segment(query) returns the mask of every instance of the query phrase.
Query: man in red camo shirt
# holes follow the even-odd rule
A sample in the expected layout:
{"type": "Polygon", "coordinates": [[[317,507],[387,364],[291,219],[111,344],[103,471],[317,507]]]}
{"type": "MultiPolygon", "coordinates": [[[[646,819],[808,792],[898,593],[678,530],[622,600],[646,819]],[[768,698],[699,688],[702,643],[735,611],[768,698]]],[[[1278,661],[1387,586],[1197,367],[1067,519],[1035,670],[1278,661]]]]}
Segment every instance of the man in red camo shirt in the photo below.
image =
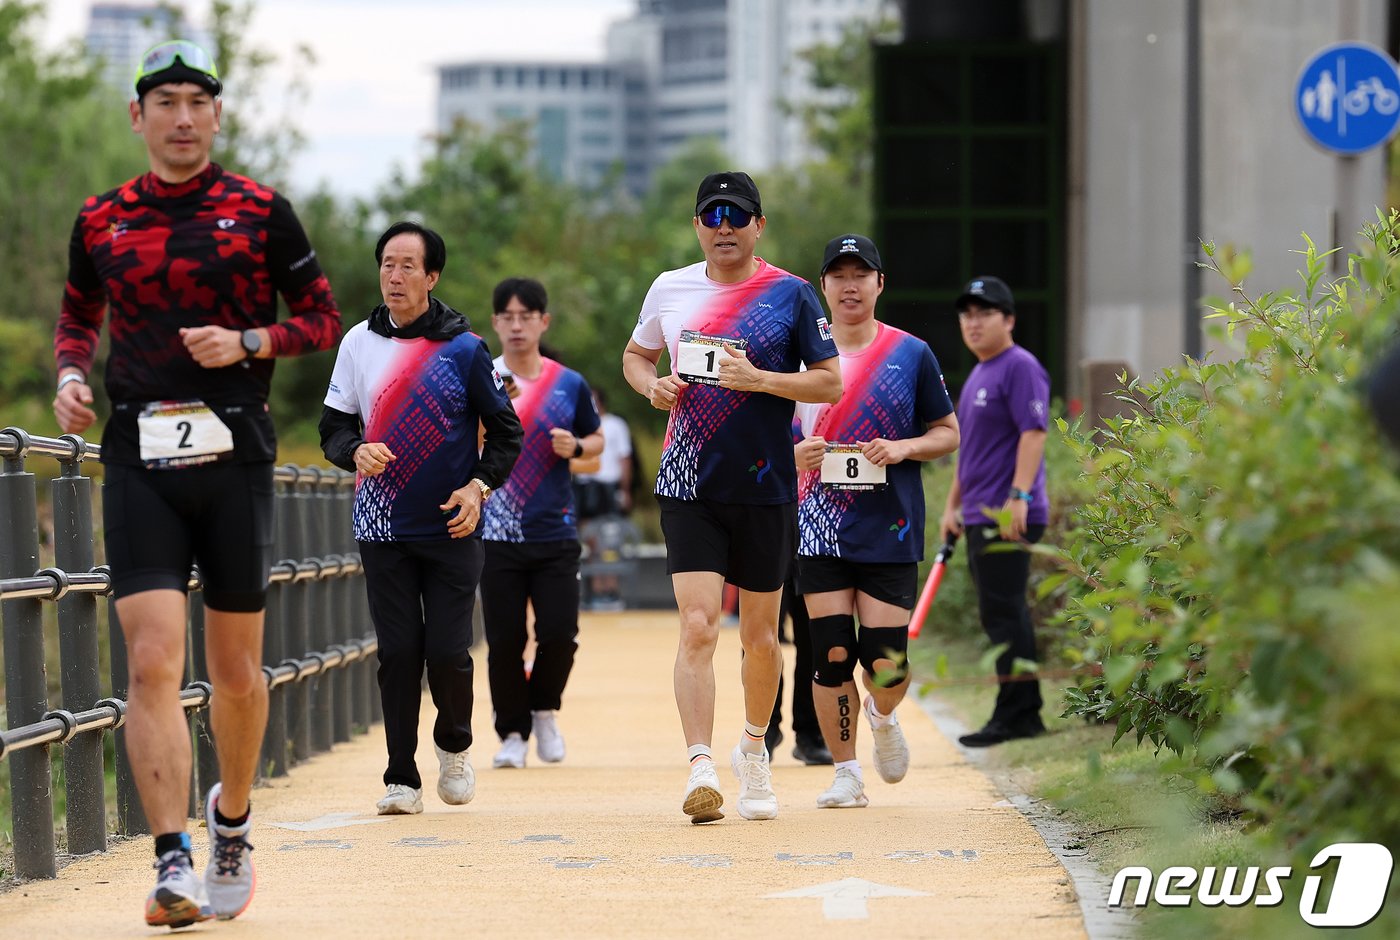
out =
{"type": "Polygon", "coordinates": [[[128,754],[156,845],[158,881],[145,906],[148,925],[177,927],[208,919],[237,917],[250,903],[254,885],[248,799],[266,723],[267,689],[261,670],[265,596],[272,541],[272,471],[277,444],[266,404],[274,358],[327,349],[340,337],[340,318],[328,283],[289,203],[270,188],[211,163],[210,149],[221,122],[221,87],[214,61],[194,43],[178,40],[155,45],[141,60],[129,109],[133,131],[144,138],[151,171],[84,203],[73,230],[67,281],[56,333],[58,385],[53,411],[64,433],[84,433],[96,420],[89,382],[105,309],[110,317],[110,350],[103,381],[113,408],[102,434],[105,543],[129,664],[128,754]],[[196,560],[203,578],[208,673],[215,690],[210,712],[221,776],[205,800],[211,855],[203,880],[193,870],[185,809],[191,761],[189,737],[178,695],[184,678],[187,574],[196,560]],[[277,322],[279,292],[290,310],[288,319],[277,322]]]}

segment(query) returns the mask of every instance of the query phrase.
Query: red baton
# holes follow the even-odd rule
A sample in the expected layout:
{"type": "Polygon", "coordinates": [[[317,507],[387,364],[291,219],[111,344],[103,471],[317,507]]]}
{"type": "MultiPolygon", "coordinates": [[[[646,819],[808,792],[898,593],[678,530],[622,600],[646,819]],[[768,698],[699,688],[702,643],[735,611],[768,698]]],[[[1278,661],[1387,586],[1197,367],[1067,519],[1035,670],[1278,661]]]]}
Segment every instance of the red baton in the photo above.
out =
{"type": "Polygon", "coordinates": [[[950,535],[935,557],[933,565],[912,615],[909,627],[909,638],[914,639],[920,635],[922,627],[944,577],[947,562],[954,552],[958,536],[950,535]]]}

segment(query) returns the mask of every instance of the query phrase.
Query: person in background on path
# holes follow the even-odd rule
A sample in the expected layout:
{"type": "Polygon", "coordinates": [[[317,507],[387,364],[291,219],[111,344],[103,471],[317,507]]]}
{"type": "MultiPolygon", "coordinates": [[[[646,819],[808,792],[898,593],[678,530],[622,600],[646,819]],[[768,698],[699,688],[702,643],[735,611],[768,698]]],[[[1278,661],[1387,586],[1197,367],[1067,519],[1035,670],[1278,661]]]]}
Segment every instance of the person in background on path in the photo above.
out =
{"type": "MultiPolygon", "coordinates": [[[[607,396],[603,389],[594,389],[595,403],[602,422],[604,444],[597,471],[574,474],[575,503],[579,520],[583,525],[583,540],[589,545],[590,557],[597,558],[602,547],[598,541],[599,532],[593,520],[629,515],[632,508],[632,473],[633,469],[631,436],[626,420],[607,410],[607,396]]],[[[591,575],[586,586],[590,609],[610,611],[623,609],[618,575],[613,573],[591,575]]]]}
{"type": "Polygon", "coordinates": [[[466,805],[475,794],[475,776],[470,760],[473,703],[472,612],[484,558],[479,525],[482,506],[503,483],[520,451],[521,427],[484,341],[471,332],[466,318],[431,294],[446,263],[446,247],[437,232],[406,220],[392,225],[378,239],[375,251],[384,303],[348,332],[340,348],[324,404],[320,427],[322,452],[335,466],[359,472],[353,508],[353,531],[361,553],[371,616],[378,641],[378,675],[388,759],[383,781],[387,790],[376,806],[380,815],[422,813],[421,780],[415,761],[424,670],[437,715],[432,734],[439,765],[437,795],[447,805],[466,805]],[[478,432],[484,423],[486,436],[478,457],[478,432]]]}
{"type": "Polygon", "coordinates": [[[504,350],[494,363],[498,372],[511,375],[518,393],[513,402],[524,429],[521,456],[484,515],[486,558],[482,581],[483,619],[489,648],[488,671],[494,711],[494,727],[502,743],[492,762],[495,768],[524,768],[532,733],[540,760],[553,764],[565,758],[565,742],[556,721],[577,648],[580,552],[569,460],[597,458],[605,447],[591,388],[580,374],[541,354],[540,341],[551,322],[545,286],[529,278],[507,278],[493,289],[493,326],[504,350]],[[534,610],[535,654],[529,675],[525,673],[524,654],[527,643],[527,605],[534,610]]]}
{"type": "Polygon", "coordinates": [[[963,437],[955,479],[949,490],[940,526],[943,539],[967,532],[968,564],[977,593],[982,626],[993,646],[1007,646],[996,662],[999,688],[991,719],[979,730],[959,737],[964,746],[983,747],[1044,733],[1039,679],[1014,673],[1015,660],[1037,661],[1036,639],[1026,599],[1030,561],[1030,552],[992,550],[998,544],[1032,545],[1043,537],[1049,514],[1044,458],[1050,386],[1047,372],[1034,355],[1014,342],[1015,308],[1012,293],[1003,280],[987,276],[971,280],[955,302],[964,343],[978,359],[959,396],[958,415],[963,437]],[[1008,522],[998,525],[996,513],[1005,513],[1008,522]]]}
{"type": "Polygon", "coordinates": [[[864,235],[848,234],[833,238],[825,248],[819,281],[830,311],[846,387],[841,399],[830,405],[798,405],[804,437],[794,450],[800,476],[798,587],[811,619],[816,711],[836,765],[833,784],[816,799],[820,808],[857,808],[867,806],[862,768],[856,755],[858,713],[863,713],[872,728],[874,766],[884,782],[897,784],[908,772],[910,754],[895,711],[910,686],[907,632],[918,589],[918,562],[923,558],[925,505],[920,464],[952,453],[959,445],[959,425],[936,358],[926,342],[876,319],[876,304],[886,282],[877,246],[864,235]],[[867,693],[862,705],[853,676],[858,664],[867,693]]]}
{"type": "Polygon", "coordinates": [[[719,820],[723,799],[711,751],[715,701],[714,658],[726,578],[738,587],[746,724],[729,760],[739,782],[738,813],[747,820],[776,818],[778,808],[765,741],[782,665],[777,641],[779,604],[796,542],[796,477],[791,440],[794,401],[836,401],[842,389],[830,326],[809,283],[758,258],[754,251],[765,226],[758,188],[745,172],[721,172],[704,177],[698,189],[692,226],[705,257],[702,262],[660,274],[648,292],[623,358],[623,372],[632,388],[670,416],[655,487],[680,619],[680,634],[674,673],[677,704],[691,768],[681,809],[695,824],[719,820]],[[664,350],[671,367],[664,375],[657,371],[664,350]]]}
{"type": "Polygon", "coordinates": [[[144,919],[151,926],[181,927],[214,917],[232,919],[248,907],[255,888],[249,799],[267,718],[267,685],[261,669],[264,616],[273,533],[273,466],[277,443],[267,404],[274,359],[330,348],[340,335],[340,317],[326,277],[289,202],[270,187],[222,169],[209,158],[222,116],[221,82],[213,59],[192,41],[172,40],[153,46],[140,60],[129,110],[131,126],[144,140],[151,171],[84,203],[72,231],[67,280],[56,332],[58,383],[53,409],[62,431],[80,435],[96,421],[90,379],[105,313],[109,315],[111,345],[103,376],[113,411],[102,435],[105,553],[128,658],[127,752],[147,820],[155,837],[157,883],[147,900],[144,919]],[[209,710],[221,776],[205,797],[211,856],[202,881],[193,870],[186,815],[191,774],[191,740],[179,694],[185,680],[188,573],[196,560],[202,572],[207,671],[215,693],[209,710]],[[277,294],[282,294],[291,316],[277,322],[277,294]]]}

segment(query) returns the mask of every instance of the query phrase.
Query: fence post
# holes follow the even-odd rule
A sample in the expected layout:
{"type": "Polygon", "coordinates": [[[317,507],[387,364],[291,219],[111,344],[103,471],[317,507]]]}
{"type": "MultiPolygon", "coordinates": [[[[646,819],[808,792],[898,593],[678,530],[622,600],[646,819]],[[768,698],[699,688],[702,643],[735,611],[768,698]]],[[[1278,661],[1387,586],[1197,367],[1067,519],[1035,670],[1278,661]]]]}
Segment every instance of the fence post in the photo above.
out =
{"type": "MultiPolygon", "coordinates": [[[[346,591],[348,576],[344,569],[345,549],[341,542],[337,514],[340,507],[338,498],[341,470],[331,469],[322,473],[317,500],[318,530],[323,545],[323,556],[340,564],[337,574],[325,584],[323,596],[326,603],[324,635],[328,641],[326,647],[344,644],[350,637],[346,591]]],[[[334,743],[349,742],[351,735],[351,714],[350,695],[353,663],[333,669],[328,677],[331,720],[331,736],[334,743]]]]}
{"type": "MultiPolygon", "coordinates": [[[[259,776],[283,777],[287,772],[288,727],[286,690],[285,685],[269,689],[267,730],[264,736],[259,771],[259,776]]],[[[285,640],[284,614],[285,596],[290,589],[290,582],[270,583],[267,597],[263,649],[263,662],[266,667],[277,667],[287,655],[285,640]]],[[[290,483],[274,477],[275,496],[274,503],[275,537],[272,558],[276,559],[273,568],[281,568],[288,557],[287,545],[290,507],[288,503],[290,483]]]]}
{"type": "MultiPolygon", "coordinates": [[[[348,553],[360,566],[347,585],[347,630],[351,639],[362,640],[371,633],[364,614],[367,602],[362,562],[353,533],[353,513],[356,477],[354,473],[342,472],[338,493],[340,506],[336,529],[343,552],[348,553]]],[[[366,657],[352,667],[351,680],[353,687],[353,722],[367,732],[374,720],[373,707],[379,696],[376,679],[376,657],[366,657]]]]}
{"type": "MultiPolygon", "coordinates": [[[[311,705],[310,720],[312,749],[317,753],[329,750],[333,745],[333,671],[322,670],[313,677],[311,684],[311,705]]],[[[331,583],[319,573],[307,586],[308,600],[306,604],[308,651],[325,651],[330,644],[330,607],[331,583]]],[[[318,561],[330,554],[323,522],[320,491],[324,475],[319,467],[309,466],[303,469],[310,483],[303,516],[307,542],[306,547],[308,560],[318,561]]]]}
{"type": "MultiPolygon", "coordinates": [[[[115,753],[118,833],[129,836],[150,832],[126,749],[126,729],[120,726],[114,733],[114,749],[115,753]]],[[[112,696],[123,701],[127,700],[129,678],[127,652],[114,597],[109,594],[108,608],[110,664],[112,689],[112,696]]]]}
{"type": "MultiPolygon", "coordinates": [[[[104,740],[100,733],[78,734],[65,745],[64,758],[68,853],[75,855],[107,850],[104,783],[104,740]]],[[[102,697],[99,667],[97,596],[75,591],[57,601],[60,647],[60,669],[64,708],[73,713],[91,708],[102,697]]],[[[86,444],[78,435],[63,435],[73,449],[72,457],[60,460],[61,476],[52,480],[55,564],[59,570],[70,573],[89,572],[94,563],[91,480],[81,474],[81,464],[86,452],[86,444]]]]}
{"type": "MultiPolygon", "coordinates": [[[[52,878],[56,876],[55,845],[50,759],[48,746],[24,749],[10,755],[15,874],[22,878],[52,878]]],[[[6,709],[12,727],[40,721],[47,710],[42,601],[35,599],[14,599],[1,602],[6,680],[6,709]]],[[[0,578],[32,577],[39,567],[36,485],[33,475],[25,471],[24,460],[31,440],[25,431],[10,427],[0,433],[15,438],[15,454],[4,456],[0,477],[0,513],[8,522],[0,528],[0,578]]]]}
{"type": "MultiPolygon", "coordinates": [[[[307,582],[298,580],[290,584],[284,594],[283,622],[286,657],[301,659],[310,649],[307,630],[307,582]]],[[[300,468],[289,464],[287,468],[293,475],[292,492],[288,500],[289,513],[286,548],[289,558],[299,565],[307,558],[306,518],[307,488],[311,477],[300,468]]],[[[288,725],[294,759],[298,762],[308,759],[312,754],[310,727],[310,689],[307,682],[287,683],[287,703],[288,725]]]]}
{"type": "MultiPolygon", "coordinates": [[[[192,756],[189,806],[191,818],[202,818],[203,796],[219,778],[219,766],[212,732],[211,705],[189,712],[189,725],[192,736],[192,756]]],[[[188,675],[191,680],[209,682],[206,654],[206,621],[202,595],[202,576],[199,580],[199,596],[191,590],[187,603],[189,650],[188,675]]]]}

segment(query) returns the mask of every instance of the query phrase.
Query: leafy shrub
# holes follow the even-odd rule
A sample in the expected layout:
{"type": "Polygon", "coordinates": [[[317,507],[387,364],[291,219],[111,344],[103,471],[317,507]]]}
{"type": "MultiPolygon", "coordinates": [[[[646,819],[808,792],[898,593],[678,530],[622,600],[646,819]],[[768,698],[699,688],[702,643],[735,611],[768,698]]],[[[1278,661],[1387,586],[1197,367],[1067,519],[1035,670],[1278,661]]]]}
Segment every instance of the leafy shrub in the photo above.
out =
{"type": "Polygon", "coordinates": [[[1231,299],[1209,302],[1223,339],[1243,351],[1231,362],[1190,361],[1150,383],[1128,382],[1121,395],[1134,409],[1095,436],[1061,425],[1095,491],[1077,515],[1077,527],[1063,548],[1044,548],[1063,570],[1044,581],[1045,591],[1065,594],[1064,622],[1079,633],[1077,657],[1102,669],[1070,692],[1070,712],[1116,722],[1118,731],[1175,751],[1202,787],[1231,794],[1301,856],[1336,840],[1400,842],[1400,808],[1376,795],[1400,793],[1400,634],[1400,538],[1397,460],[1380,442],[1360,394],[1369,367],[1394,342],[1400,274],[1400,212],[1365,229],[1362,250],[1348,259],[1346,275],[1326,281],[1328,257],[1303,236],[1301,289],[1250,297],[1243,289],[1249,257],[1207,245],[1208,266],[1231,283],[1231,299]]]}

